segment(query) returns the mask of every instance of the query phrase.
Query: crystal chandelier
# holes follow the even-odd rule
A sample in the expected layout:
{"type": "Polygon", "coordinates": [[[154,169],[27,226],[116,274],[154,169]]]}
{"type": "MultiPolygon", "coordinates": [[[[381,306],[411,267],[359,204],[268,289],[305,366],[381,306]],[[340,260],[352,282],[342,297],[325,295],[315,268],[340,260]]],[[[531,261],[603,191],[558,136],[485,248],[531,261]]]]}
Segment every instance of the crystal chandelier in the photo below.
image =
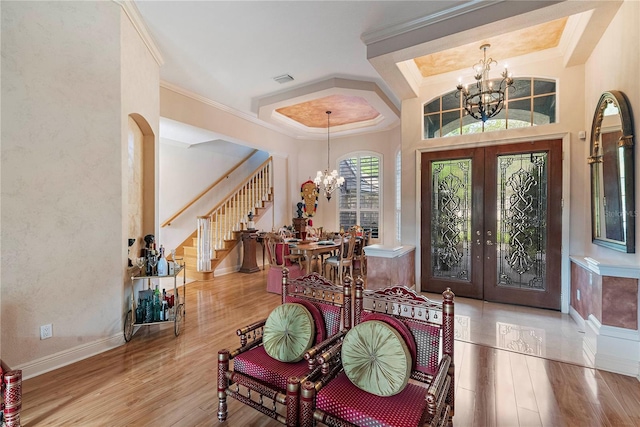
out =
{"type": "Polygon", "coordinates": [[[513,84],[513,80],[506,67],[501,75],[502,79],[495,89],[493,83],[489,79],[489,72],[492,64],[498,65],[496,61],[486,56],[487,49],[490,48],[490,44],[483,44],[480,48],[484,53],[484,58],[474,65],[475,76],[476,84],[471,89],[467,86],[460,83],[456,86],[463,101],[463,106],[467,113],[476,119],[486,122],[490,118],[498,114],[502,109],[504,105],[505,93],[513,84]]]}
{"type": "Polygon", "coordinates": [[[329,120],[331,111],[326,111],[327,117],[327,141],[328,151],[327,168],[323,171],[318,171],[314,181],[319,193],[322,185],[324,196],[330,201],[332,193],[344,183],[344,178],[339,176],[337,170],[334,169],[331,173],[329,173],[330,151],[330,125],[329,120]]]}

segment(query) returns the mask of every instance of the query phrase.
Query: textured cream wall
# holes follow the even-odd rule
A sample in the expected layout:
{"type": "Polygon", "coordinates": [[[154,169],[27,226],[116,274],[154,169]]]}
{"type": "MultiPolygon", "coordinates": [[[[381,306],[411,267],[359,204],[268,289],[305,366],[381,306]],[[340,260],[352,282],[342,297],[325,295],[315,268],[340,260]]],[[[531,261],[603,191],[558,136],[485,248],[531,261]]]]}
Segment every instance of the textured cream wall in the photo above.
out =
{"type": "Polygon", "coordinates": [[[120,86],[120,8],[111,2],[3,2],[2,7],[2,165],[2,357],[11,367],[112,336],[120,330],[122,314],[120,302],[122,298],[122,200],[120,86]],[[53,338],[41,341],[39,337],[39,325],[53,324],[53,338]]]}
{"type": "Polygon", "coordinates": [[[129,208],[128,191],[128,116],[135,113],[144,118],[147,134],[158,128],[158,67],[117,3],[113,2],[2,2],[2,101],[2,236],[1,325],[2,357],[9,365],[25,369],[25,375],[30,376],[121,343],[124,311],[129,208]],[[39,325],[53,324],[53,339],[39,340],[39,325]]]}

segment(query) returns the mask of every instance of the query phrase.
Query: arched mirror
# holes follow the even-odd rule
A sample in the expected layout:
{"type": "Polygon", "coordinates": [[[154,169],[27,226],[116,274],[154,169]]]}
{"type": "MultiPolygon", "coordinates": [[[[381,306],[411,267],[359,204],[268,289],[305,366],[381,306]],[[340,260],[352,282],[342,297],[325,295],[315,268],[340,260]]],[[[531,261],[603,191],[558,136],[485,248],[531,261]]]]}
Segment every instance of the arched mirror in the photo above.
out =
{"type": "Polygon", "coordinates": [[[634,157],[633,150],[634,146],[632,116],[627,100],[623,93],[618,91],[610,91],[602,94],[595,111],[591,131],[591,155],[588,160],[591,166],[592,214],[592,240],[594,244],[629,253],[635,253],[635,228],[634,157]]]}

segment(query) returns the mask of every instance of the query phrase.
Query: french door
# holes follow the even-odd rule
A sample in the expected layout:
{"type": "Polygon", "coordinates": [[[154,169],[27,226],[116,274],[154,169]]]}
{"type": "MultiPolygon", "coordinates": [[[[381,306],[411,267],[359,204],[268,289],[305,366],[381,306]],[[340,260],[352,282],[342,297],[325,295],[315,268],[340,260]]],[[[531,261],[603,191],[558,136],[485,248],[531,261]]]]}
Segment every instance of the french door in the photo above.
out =
{"type": "Polygon", "coordinates": [[[422,153],[421,264],[422,291],[442,293],[447,286],[459,296],[559,310],[561,301],[562,159],[562,140],[536,142],[426,153],[422,153]]]}

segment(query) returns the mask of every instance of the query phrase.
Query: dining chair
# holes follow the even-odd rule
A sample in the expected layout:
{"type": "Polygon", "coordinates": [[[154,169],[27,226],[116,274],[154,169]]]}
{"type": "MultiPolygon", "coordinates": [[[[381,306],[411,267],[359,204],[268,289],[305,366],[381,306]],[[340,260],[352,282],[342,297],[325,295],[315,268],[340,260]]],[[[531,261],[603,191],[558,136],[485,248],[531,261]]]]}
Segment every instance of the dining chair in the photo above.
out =
{"type": "Polygon", "coordinates": [[[362,276],[366,276],[366,255],[364,249],[364,241],[359,239],[358,239],[354,250],[353,265],[353,271],[362,276]]]}
{"type": "Polygon", "coordinates": [[[307,239],[312,238],[318,238],[319,236],[318,230],[316,228],[309,226],[307,226],[306,229],[306,233],[307,239]]]}
{"type": "Polygon", "coordinates": [[[358,272],[361,276],[366,276],[367,272],[367,263],[366,252],[365,248],[369,245],[371,237],[372,231],[371,229],[364,229],[362,237],[359,237],[354,251],[353,270],[358,272]]]}
{"type": "Polygon", "coordinates": [[[325,260],[323,270],[327,278],[327,268],[330,268],[332,273],[337,272],[338,279],[338,283],[342,283],[342,280],[344,269],[349,268],[349,275],[353,276],[353,268],[354,252],[356,244],[356,237],[355,233],[349,233],[345,243],[345,241],[343,241],[337,254],[329,257],[325,260]]]}
{"type": "Polygon", "coordinates": [[[289,245],[279,236],[271,232],[265,236],[266,241],[265,246],[268,254],[269,262],[269,270],[267,274],[267,291],[273,293],[281,294],[282,288],[282,272],[284,268],[289,269],[289,278],[294,279],[304,275],[307,269],[303,266],[303,259],[301,255],[294,255],[290,253],[289,245]]]}

